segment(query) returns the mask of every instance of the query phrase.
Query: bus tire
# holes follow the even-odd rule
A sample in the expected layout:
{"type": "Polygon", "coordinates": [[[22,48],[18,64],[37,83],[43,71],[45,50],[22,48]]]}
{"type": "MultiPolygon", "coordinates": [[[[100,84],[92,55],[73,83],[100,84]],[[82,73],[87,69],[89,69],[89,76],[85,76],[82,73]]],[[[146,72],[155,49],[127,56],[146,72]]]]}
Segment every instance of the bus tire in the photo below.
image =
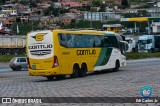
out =
{"type": "Polygon", "coordinates": [[[85,77],[86,76],[87,68],[86,64],[82,64],[81,68],[79,72],[79,77],[85,77]]]}
{"type": "Polygon", "coordinates": [[[79,73],[79,66],[78,65],[74,65],[73,69],[73,73],[69,76],[72,78],[77,78],[79,73]]]}
{"type": "Polygon", "coordinates": [[[119,60],[116,60],[115,64],[115,68],[112,70],[116,72],[117,71],[119,71],[120,65],[120,64],[119,60]]]}
{"type": "Polygon", "coordinates": [[[58,75],[54,77],[58,80],[65,79],[66,76],[64,75],[58,75]]]}
{"type": "Polygon", "coordinates": [[[51,81],[54,79],[54,76],[47,76],[47,78],[50,82],[51,81]]]}

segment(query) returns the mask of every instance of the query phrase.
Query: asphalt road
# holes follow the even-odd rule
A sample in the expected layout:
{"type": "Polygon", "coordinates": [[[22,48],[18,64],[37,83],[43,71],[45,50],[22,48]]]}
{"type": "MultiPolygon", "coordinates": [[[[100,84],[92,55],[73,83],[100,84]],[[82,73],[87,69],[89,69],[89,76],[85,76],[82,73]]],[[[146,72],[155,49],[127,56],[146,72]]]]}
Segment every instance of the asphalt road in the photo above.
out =
{"type": "Polygon", "coordinates": [[[8,72],[12,71],[9,66],[9,63],[0,63],[0,73],[3,72],[8,72]]]}
{"type": "Polygon", "coordinates": [[[64,80],[59,80],[49,81],[44,77],[37,77],[29,76],[27,71],[11,71],[11,70],[8,66],[3,64],[4,63],[0,63],[0,93],[0,97],[141,97],[139,91],[140,93],[140,88],[145,85],[152,87],[153,92],[152,96],[156,97],[160,95],[160,58],[151,58],[151,59],[129,60],[127,61],[127,65],[125,68],[121,68],[121,70],[117,72],[102,72],[97,74],[91,73],[87,75],[89,76],[82,78],[80,78],[72,79],[68,77],[64,80]],[[7,71],[5,72],[4,72],[5,69],[7,71]],[[2,73],[1,70],[3,70],[3,71],[2,73]]]}

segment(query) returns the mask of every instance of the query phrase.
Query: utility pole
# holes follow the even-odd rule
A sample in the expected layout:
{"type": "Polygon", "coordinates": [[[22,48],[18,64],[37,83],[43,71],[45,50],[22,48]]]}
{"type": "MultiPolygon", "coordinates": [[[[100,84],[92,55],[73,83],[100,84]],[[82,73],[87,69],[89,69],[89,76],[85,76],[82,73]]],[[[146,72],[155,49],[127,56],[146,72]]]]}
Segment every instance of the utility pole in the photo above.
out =
{"type": "Polygon", "coordinates": [[[32,32],[33,30],[33,19],[32,21],[32,32]]]}
{"type": "Polygon", "coordinates": [[[90,11],[90,17],[91,15],[90,20],[90,28],[92,28],[92,14],[91,10],[92,2],[91,0],[90,11]]]}
{"type": "Polygon", "coordinates": [[[155,16],[158,16],[159,15],[158,8],[158,0],[155,0],[156,5],[155,3],[154,7],[155,5],[155,16]]]}
{"type": "Polygon", "coordinates": [[[157,16],[159,16],[159,11],[158,4],[158,0],[156,0],[157,6],[156,4],[156,8],[157,16]]]}
{"type": "Polygon", "coordinates": [[[92,28],[92,13],[90,12],[91,17],[90,22],[90,28],[92,28]]]}

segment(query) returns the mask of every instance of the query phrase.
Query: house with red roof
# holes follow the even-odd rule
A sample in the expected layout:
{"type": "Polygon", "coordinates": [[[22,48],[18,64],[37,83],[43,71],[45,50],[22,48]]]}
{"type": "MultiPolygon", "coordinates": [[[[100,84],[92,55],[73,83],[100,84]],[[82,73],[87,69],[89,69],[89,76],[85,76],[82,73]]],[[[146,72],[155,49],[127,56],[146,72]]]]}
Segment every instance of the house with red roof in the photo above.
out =
{"type": "Polygon", "coordinates": [[[67,8],[76,7],[80,7],[84,5],[80,2],[63,2],[61,3],[62,7],[67,8]]]}

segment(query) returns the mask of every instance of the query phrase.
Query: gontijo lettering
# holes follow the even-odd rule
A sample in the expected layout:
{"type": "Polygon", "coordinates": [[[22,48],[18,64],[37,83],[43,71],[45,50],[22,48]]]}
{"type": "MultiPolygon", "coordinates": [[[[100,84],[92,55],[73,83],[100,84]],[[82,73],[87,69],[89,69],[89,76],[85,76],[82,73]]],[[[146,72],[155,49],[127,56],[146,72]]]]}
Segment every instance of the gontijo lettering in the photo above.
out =
{"type": "Polygon", "coordinates": [[[92,50],[77,50],[77,55],[95,55],[96,54],[96,50],[94,49],[92,50]]]}
{"type": "Polygon", "coordinates": [[[29,46],[28,47],[30,50],[33,49],[31,50],[40,49],[52,48],[54,46],[51,44],[45,44],[41,45],[37,45],[29,46]]]}

